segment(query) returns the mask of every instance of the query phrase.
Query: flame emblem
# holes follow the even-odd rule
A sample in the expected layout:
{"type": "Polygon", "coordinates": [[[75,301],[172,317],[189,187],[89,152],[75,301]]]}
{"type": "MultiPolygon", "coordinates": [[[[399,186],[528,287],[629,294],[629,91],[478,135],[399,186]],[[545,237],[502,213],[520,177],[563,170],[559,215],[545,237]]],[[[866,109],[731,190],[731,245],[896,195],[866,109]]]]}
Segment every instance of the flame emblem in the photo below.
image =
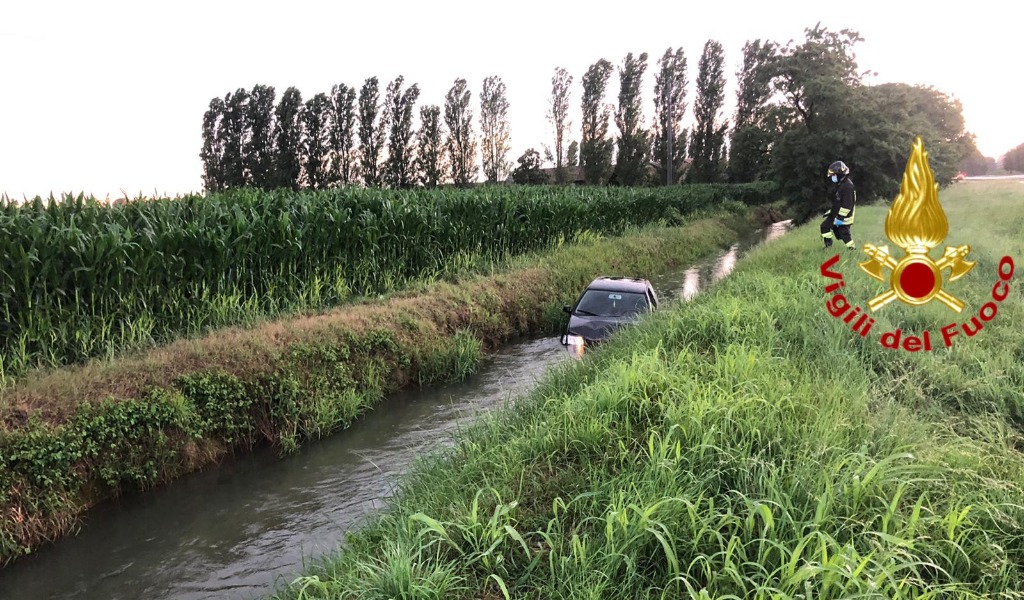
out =
{"type": "Polygon", "coordinates": [[[904,257],[898,260],[889,254],[888,246],[877,247],[866,243],[863,250],[870,260],[858,264],[860,268],[876,280],[887,281],[882,268],[890,269],[890,289],[867,302],[870,309],[875,312],[896,299],[910,305],[923,305],[935,299],[959,314],[964,308],[964,302],[942,289],[944,269],[950,269],[948,281],[955,281],[969,272],[977,263],[965,260],[970,251],[970,246],[946,247],[943,255],[937,262],[928,254],[943,241],[948,233],[948,220],[938,200],[938,186],[935,182],[921,138],[917,137],[902,179],[900,192],[890,207],[885,224],[885,232],[888,239],[904,251],[904,257]]]}

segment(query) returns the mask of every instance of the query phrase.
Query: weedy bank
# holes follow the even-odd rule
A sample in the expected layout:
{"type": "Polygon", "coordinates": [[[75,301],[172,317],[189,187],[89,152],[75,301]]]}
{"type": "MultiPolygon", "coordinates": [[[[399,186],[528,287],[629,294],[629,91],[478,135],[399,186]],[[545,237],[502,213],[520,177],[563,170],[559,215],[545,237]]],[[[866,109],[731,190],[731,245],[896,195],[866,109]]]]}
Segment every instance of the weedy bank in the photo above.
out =
{"type": "MultiPolygon", "coordinates": [[[[727,280],[690,303],[657,313],[578,363],[554,372],[528,397],[462,433],[454,448],[419,462],[387,509],[348,539],[342,552],[323,559],[278,594],[287,598],[818,598],[1019,598],[1024,585],[1024,350],[1024,304],[1017,277],[997,319],[968,343],[927,353],[898,352],[861,338],[827,313],[819,235],[814,222],[747,256],[727,280]]],[[[989,297],[995,266],[1003,255],[1024,256],[1024,189],[971,183],[943,191],[941,198],[951,222],[949,244],[971,243],[977,271],[946,288],[975,308],[989,297]]],[[[889,306],[878,314],[878,328],[919,328],[948,320],[947,308],[889,306]]],[[[854,232],[858,242],[884,243],[885,207],[861,207],[854,232]]],[[[842,255],[849,296],[866,299],[881,291],[876,281],[854,275],[860,251],[842,255]]]]}
{"type": "Polygon", "coordinates": [[[590,240],[514,259],[487,273],[470,274],[415,286],[382,299],[349,305],[324,313],[266,323],[252,328],[220,330],[203,338],[181,340],[146,353],[72,367],[38,376],[0,393],[0,563],[74,530],[83,512],[98,500],[128,491],[148,488],[257,444],[273,443],[288,451],[304,439],[324,435],[346,426],[390,391],[405,385],[461,378],[474,369],[482,352],[513,336],[549,330],[562,322],[561,305],[570,301],[586,283],[601,272],[654,273],[692,261],[734,241],[740,232],[755,226],[745,205],[725,202],[734,209],[715,218],[694,219],[681,227],[651,227],[619,237],[590,236],[590,240]]]}

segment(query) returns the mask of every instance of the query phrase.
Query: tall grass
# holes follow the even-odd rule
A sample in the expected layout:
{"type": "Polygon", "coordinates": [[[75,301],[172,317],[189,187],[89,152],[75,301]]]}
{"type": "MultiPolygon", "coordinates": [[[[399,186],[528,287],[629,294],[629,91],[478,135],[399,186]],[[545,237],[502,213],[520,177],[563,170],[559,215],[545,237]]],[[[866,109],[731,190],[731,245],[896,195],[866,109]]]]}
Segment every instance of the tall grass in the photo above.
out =
{"type": "MultiPolygon", "coordinates": [[[[455,447],[418,463],[389,508],[278,595],[291,598],[731,598],[735,599],[944,598],[1020,598],[1024,580],[1024,430],[1015,407],[1022,406],[1024,363],[1011,359],[1024,348],[1024,302],[1017,288],[982,335],[955,348],[923,354],[897,353],[858,336],[825,312],[819,236],[813,224],[753,253],[719,286],[688,304],[658,313],[580,362],[551,374],[530,396],[463,433],[455,447]]],[[[957,190],[945,202],[956,235],[971,234],[985,221],[984,205],[1005,217],[972,240],[980,267],[952,290],[976,308],[991,289],[991,268],[1002,254],[1024,255],[1024,240],[1008,225],[1024,215],[1019,193],[1010,203],[983,191],[957,190]]],[[[875,327],[944,325],[949,314],[890,305],[875,327]]],[[[880,241],[884,210],[864,207],[856,233],[862,241],[880,241]]],[[[858,259],[850,254],[841,259],[851,296],[871,297],[877,285],[853,273],[858,259]]]]}
{"type": "Polygon", "coordinates": [[[0,384],[32,365],[61,365],[228,324],[246,324],[262,316],[335,305],[354,295],[374,295],[391,291],[414,278],[438,276],[471,264],[550,247],[560,240],[570,242],[585,232],[616,234],[629,228],[720,205],[727,197],[752,204],[770,200],[771,187],[751,186],[692,186],[667,189],[487,187],[469,190],[396,191],[345,189],[316,192],[264,192],[245,190],[207,197],[143,200],[110,207],[78,195],[19,203],[0,199],[0,384]]]}

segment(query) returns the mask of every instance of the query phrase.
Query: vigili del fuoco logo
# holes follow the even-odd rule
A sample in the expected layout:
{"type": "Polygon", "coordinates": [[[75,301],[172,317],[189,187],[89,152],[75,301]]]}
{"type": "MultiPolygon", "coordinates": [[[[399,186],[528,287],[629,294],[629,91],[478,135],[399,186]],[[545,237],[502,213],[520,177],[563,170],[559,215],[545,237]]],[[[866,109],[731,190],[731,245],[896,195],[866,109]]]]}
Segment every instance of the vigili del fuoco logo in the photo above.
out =
{"type": "MultiPolygon", "coordinates": [[[[903,252],[891,255],[888,247],[865,244],[863,250],[869,260],[859,263],[859,268],[873,278],[888,284],[888,288],[867,302],[871,313],[876,313],[895,299],[911,306],[921,306],[935,300],[960,315],[966,304],[943,286],[966,276],[977,264],[967,259],[971,251],[970,245],[947,246],[939,260],[932,259],[930,252],[944,242],[949,230],[949,224],[938,198],[938,186],[934,180],[921,139],[916,139],[903,176],[899,194],[889,208],[885,223],[886,237],[903,252]]],[[[883,333],[879,341],[884,347],[915,352],[922,350],[929,351],[939,344],[949,348],[957,336],[974,337],[998,314],[998,304],[1008,297],[1015,264],[1010,256],[1004,256],[999,262],[990,299],[967,321],[950,323],[942,327],[934,342],[930,331],[926,330],[919,335],[907,335],[900,329],[883,333]]],[[[845,285],[843,275],[833,269],[841,257],[837,254],[821,264],[821,275],[833,281],[824,288],[827,294],[826,307],[831,315],[849,325],[853,331],[865,339],[876,322],[859,306],[855,306],[840,291],[845,285]]]]}

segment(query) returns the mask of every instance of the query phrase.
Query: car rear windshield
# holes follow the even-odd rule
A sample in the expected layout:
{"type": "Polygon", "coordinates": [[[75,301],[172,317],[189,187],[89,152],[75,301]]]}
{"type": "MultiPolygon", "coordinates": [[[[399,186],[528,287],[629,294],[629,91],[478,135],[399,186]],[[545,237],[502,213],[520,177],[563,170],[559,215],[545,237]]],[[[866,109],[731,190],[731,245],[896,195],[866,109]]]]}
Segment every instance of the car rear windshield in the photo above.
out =
{"type": "Polygon", "coordinates": [[[648,310],[649,305],[646,294],[600,290],[587,290],[576,307],[576,313],[587,316],[618,317],[628,316],[648,310]]]}

